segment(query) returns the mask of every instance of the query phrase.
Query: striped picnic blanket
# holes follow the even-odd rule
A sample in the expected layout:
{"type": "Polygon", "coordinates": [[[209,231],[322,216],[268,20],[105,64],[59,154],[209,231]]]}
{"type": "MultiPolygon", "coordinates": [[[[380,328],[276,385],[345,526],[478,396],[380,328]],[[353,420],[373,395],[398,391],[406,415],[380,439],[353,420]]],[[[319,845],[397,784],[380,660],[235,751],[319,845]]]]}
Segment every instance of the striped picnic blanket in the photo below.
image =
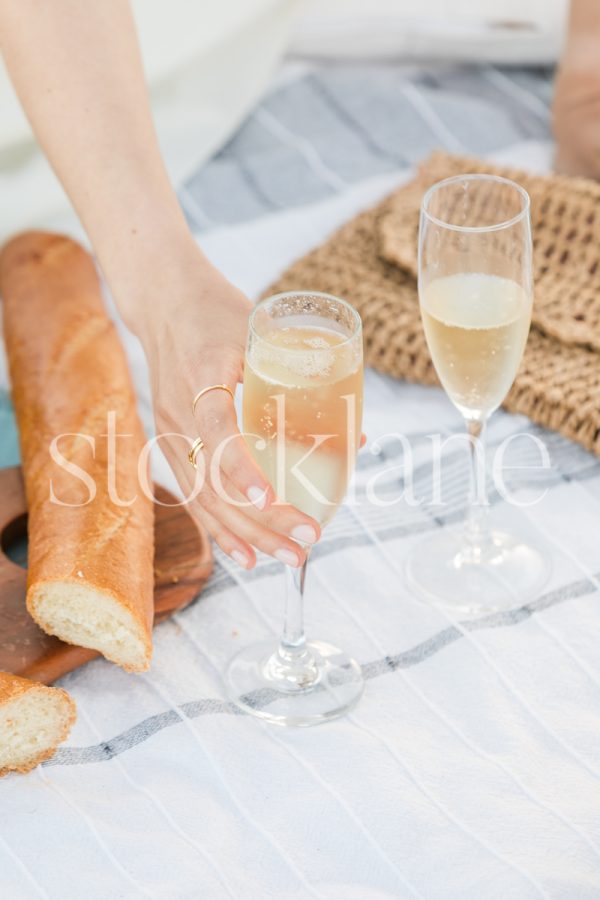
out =
{"type": "MultiPolygon", "coordinates": [[[[219,552],[210,584],[195,604],[158,628],[152,672],[135,678],[99,660],[63,679],[79,705],[79,720],[67,744],[47,764],[26,778],[10,777],[0,782],[0,893],[7,898],[113,897],[374,900],[411,897],[468,900],[519,898],[597,898],[600,894],[600,730],[599,581],[600,462],[567,440],[500,411],[489,428],[491,450],[510,434],[533,435],[547,443],[551,466],[542,470],[531,437],[517,437],[508,456],[515,467],[509,483],[521,507],[490,493],[497,515],[544,544],[553,561],[552,579],[540,597],[508,611],[463,622],[419,602],[403,583],[403,560],[416,539],[435,529],[459,526],[465,512],[467,461],[460,445],[450,443],[443,462],[443,505],[432,506],[431,433],[451,436],[462,428],[458,415],[440,391],[401,383],[369,371],[366,378],[366,430],[370,439],[359,460],[352,501],[341,509],[314,552],[307,586],[307,631],[342,645],[363,664],[368,686],[360,706],[350,716],[317,729],[285,732],[235,714],[224,695],[221,674],[229,657],[242,646],[277,632],[281,623],[283,578],[280,566],[263,556],[254,572],[244,574],[219,552]],[[396,431],[408,437],[413,457],[416,506],[402,498],[407,475],[396,431]],[[368,488],[375,483],[385,506],[368,503],[368,488]]],[[[202,247],[233,281],[254,297],[291,261],[326,238],[333,229],[406,179],[414,162],[438,146],[542,171],[551,161],[548,106],[552,88],[550,71],[356,64],[331,67],[292,63],[280,71],[264,101],[222,151],[178,189],[181,202],[202,247]]],[[[148,387],[139,347],[122,328],[148,428],[152,425],[148,387]]],[[[14,435],[6,395],[3,400],[0,463],[14,462],[14,435]]],[[[155,459],[156,475],[173,486],[163,459],[155,459]]]]}

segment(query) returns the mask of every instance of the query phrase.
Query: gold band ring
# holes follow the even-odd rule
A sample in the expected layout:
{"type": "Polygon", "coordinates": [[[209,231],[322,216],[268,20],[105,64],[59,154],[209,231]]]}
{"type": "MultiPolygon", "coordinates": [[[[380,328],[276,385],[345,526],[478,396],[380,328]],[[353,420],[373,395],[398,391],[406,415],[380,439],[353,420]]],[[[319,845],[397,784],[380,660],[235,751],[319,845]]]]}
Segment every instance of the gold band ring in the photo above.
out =
{"type": "MultiPolygon", "coordinates": [[[[225,390],[234,400],[234,393],[228,385],[224,384],[218,384],[216,385],[208,386],[199,391],[194,398],[192,404],[192,411],[195,415],[195,410],[198,400],[207,393],[213,390],[225,390]]],[[[197,470],[197,461],[196,461],[198,452],[204,448],[204,441],[198,436],[193,442],[188,454],[188,459],[191,465],[197,470]]]]}
{"type": "Polygon", "coordinates": [[[191,465],[197,470],[197,465],[196,458],[199,451],[203,449],[204,445],[203,440],[198,436],[194,441],[189,451],[188,455],[188,459],[191,465]]]}
{"type": "Polygon", "coordinates": [[[234,398],[234,394],[232,390],[228,385],[224,384],[218,384],[216,385],[208,386],[199,391],[194,398],[192,404],[192,411],[195,415],[195,410],[197,403],[200,399],[203,396],[207,393],[214,390],[223,390],[229,393],[233,400],[234,398]]]}

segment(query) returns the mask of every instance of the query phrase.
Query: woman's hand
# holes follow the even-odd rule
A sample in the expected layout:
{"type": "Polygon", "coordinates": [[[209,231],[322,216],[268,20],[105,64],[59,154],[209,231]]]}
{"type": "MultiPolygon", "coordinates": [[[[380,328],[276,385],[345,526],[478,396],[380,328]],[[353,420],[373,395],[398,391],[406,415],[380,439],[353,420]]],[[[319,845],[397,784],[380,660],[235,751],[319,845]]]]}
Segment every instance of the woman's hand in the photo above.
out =
{"type": "Polygon", "coordinates": [[[149,288],[143,303],[138,303],[128,316],[129,324],[141,339],[150,366],[158,441],[178,480],[185,497],[193,497],[197,475],[202,486],[188,508],[203,523],[222,550],[247,570],[257,562],[253,546],[289,565],[299,566],[307,554],[293,539],[312,545],[320,536],[318,523],[286,503],[273,506],[274,492],[252,458],[238,429],[232,397],[224,390],[211,391],[199,399],[194,416],[191,401],[202,388],[225,383],[233,390],[242,378],[248,319],[251,305],[248,299],[207,262],[195,245],[177,259],[162,265],[160,273],[144,279],[149,288]],[[200,435],[205,445],[198,455],[198,471],[194,470],[187,457],[191,441],[200,435]]]}

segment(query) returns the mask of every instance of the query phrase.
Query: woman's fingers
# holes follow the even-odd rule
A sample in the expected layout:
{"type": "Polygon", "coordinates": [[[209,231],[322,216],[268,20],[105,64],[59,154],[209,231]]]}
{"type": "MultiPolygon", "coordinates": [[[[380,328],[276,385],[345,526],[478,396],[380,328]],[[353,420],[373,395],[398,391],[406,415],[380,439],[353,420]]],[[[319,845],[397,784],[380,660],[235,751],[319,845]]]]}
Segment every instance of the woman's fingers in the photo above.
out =
{"type": "Polygon", "coordinates": [[[236,535],[244,541],[285,564],[294,567],[301,565],[306,557],[306,553],[292,538],[287,535],[271,529],[262,524],[260,515],[253,519],[240,509],[223,500],[207,485],[199,494],[196,500],[209,515],[218,520],[224,528],[236,535]]]}
{"type": "Polygon", "coordinates": [[[256,563],[256,554],[251,545],[244,542],[236,535],[228,529],[217,519],[212,516],[201,507],[197,506],[195,513],[207,529],[209,533],[221,550],[243,568],[247,570],[252,569],[256,563]]]}
{"type": "Polygon", "coordinates": [[[175,446],[170,443],[164,449],[166,457],[180,485],[184,498],[184,503],[189,512],[206,528],[211,536],[222,550],[244,568],[249,570],[256,564],[256,555],[251,545],[229,530],[216,518],[207,511],[196,499],[198,486],[188,462],[183,463],[175,446]]]}
{"type": "Polygon", "coordinates": [[[221,471],[225,472],[239,493],[259,510],[265,509],[273,499],[273,492],[267,480],[252,458],[238,429],[233,398],[224,390],[213,390],[201,397],[197,405],[195,413],[196,426],[204,443],[203,453],[209,461],[206,474],[216,492],[222,494],[222,484],[221,471]]]}
{"type": "Polygon", "coordinates": [[[315,520],[288,504],[271,505],[275,497],[273,490],[250,454],[244,438],[238,430],[234,404],[231,397],[224,391],[214,390],[200,398],[196,411],[198,431],[204,442],[203,450],[207,481],[216,495],[228,505],[244,512],[255,521],[265,524],[269,529],[312,544],[320,535],[320,529],[315,520]],[[259,511],[260,516],[255,515],[250,503],[259,511]]]}
{"type": "Polygon", "coordinates": [[[268,523],[276,527],[269,527],[263,520],[264,513],[259,513],[251,507],[243,510],[218,494],[211,483],[204,476],[203,466],[207,463],[204,458],[198,460],[200,468],[196,471],[188,464],[184,467],[175,447],[169,442],[167,456],[188,501],[190,511],[197,513],[221,548],[246,569],[255,564],[253,546],[281,562],[294,567],[301,565],[306,557],[306,552],[295,541],[310,544],[317,540],[320,533],[317,523],[300,513],[293,507],[287,505],[269,510],[268,523]]]}
{"type": "MultiPolygon", "coordinates": [[[[241,511],[249,519],[270,530],[287,536],[293,540],[304,544],[311,545],[317,542],[321,535],[321,528],[317,521],[300,513],[295,507],[290,504],[279,502],[262,511],[246,505],[241,511]]],[[[223,479],[227,498],[234,501],[233,508],[240,509],[235,504],[243,499],[224,474],[223,479]]]]}

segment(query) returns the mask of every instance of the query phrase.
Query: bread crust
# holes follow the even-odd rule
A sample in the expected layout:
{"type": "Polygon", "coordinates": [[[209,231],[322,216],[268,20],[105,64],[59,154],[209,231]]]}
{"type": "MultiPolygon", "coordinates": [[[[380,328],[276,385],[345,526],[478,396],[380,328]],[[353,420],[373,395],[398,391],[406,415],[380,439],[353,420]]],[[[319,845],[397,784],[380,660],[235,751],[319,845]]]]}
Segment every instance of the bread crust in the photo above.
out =
{"type": "Polygon", "coordinates": [[[51,629],[39,619],[36,602],[43,585],[66,581],[102,592],[131,613],[145,650],[145,661],[123,666],[137,672],[149,667],[152,647],[153,598],[153,506],[139,487],[137,465],[146,438],[136,410],[136,400],[123,349],[104,306],[99,279],[92,259],[82,247],[65,236],[41,232],[26,232],[12,239],[0,252],[0,291],[3,297],[4,331],[17,421],[29,514],[28,610],[40,626],[51,629]],[[118,438],[114,487],[121,501],[136,500],[130,505],[118,505],[109,497],[107,414],[114,411],[117,433],[129,436],[118,438]],[[55,444],[63,457],[86,472],[97,486],[93,500],[86,484],[51,458],[49,447],[58,434],[66,435],[55,444]],[[51,501],[51,492],[63,505],[51,501]]]}
{"type": "Polygon", "coordinates": [[[68,710],[63,727],[58,738],[54,744],[23,765],[0,768],[0,778],[12,772],[25,773],[30,771],[38,765],[53,756],[57,748],[67,737],[76,719],[76,705],[68,693],[62,689],[53,687],[48,687],[33,681],[0,671],[0,708],[18,699],[32,690],[40,697],[60,695],[65,705],[65,710],[68,710]]]}

